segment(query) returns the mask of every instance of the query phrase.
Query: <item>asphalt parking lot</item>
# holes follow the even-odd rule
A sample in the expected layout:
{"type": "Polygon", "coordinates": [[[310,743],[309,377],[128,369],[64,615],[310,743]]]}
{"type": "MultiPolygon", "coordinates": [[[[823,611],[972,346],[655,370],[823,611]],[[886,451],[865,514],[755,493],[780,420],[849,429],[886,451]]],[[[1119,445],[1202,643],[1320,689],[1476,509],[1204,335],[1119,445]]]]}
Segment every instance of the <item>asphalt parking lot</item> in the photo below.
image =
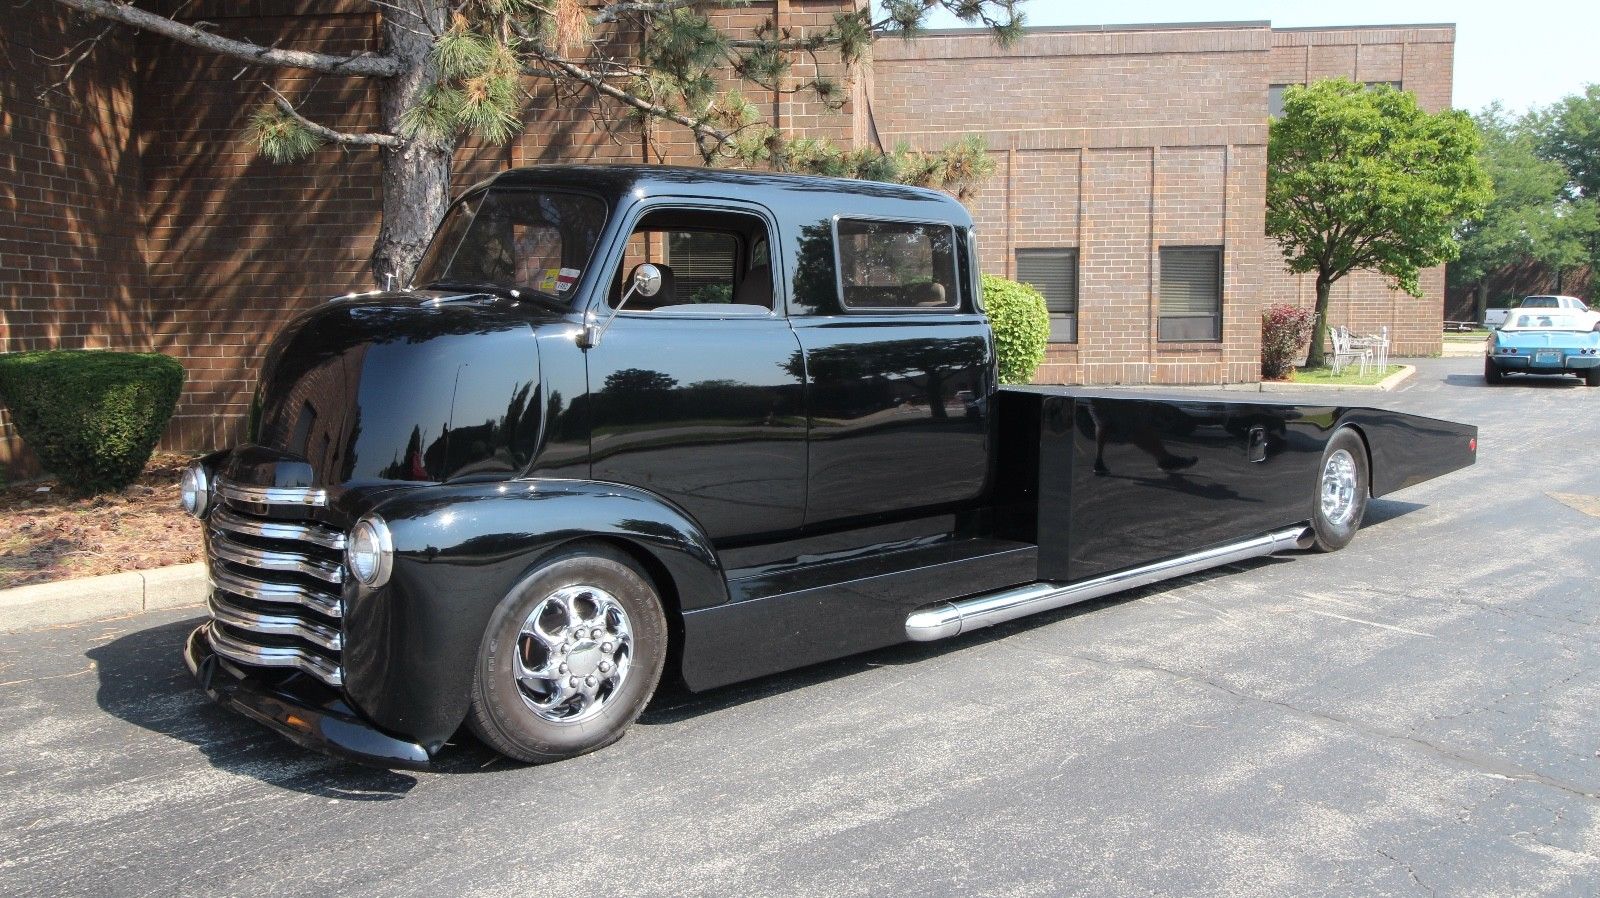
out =
{"type": "Polygon", "coordinates": [[[903,647],[700,695],[669,690],[622,743],[595,755],[543,768],[515,767],[468,743],[450,748],[440,772],[405,774],[357,768],[302,751],[200,698],[177,654],[194,614],[172,613],[0,636],[0,892],[10,896],[191,894],[730,895],[1595,895],[1600,885],[1600,392],[1570,379],[1484,387],[1477,359],[1425,360],[1406,389],[1351,400],[1479,424],[1479,465],[1371,504],[1367,528],[1346,552],[1258,561],[935,644],[903,647]]]}

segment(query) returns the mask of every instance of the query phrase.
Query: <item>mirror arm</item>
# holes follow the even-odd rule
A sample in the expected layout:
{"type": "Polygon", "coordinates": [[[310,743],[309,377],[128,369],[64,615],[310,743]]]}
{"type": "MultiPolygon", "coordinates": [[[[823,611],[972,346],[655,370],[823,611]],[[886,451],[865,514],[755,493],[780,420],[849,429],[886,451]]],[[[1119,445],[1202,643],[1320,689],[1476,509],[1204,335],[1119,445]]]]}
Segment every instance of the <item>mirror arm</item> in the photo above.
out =
{"type": "Polygon", "coordinates": [[[638,289],[638,285],[633,283],[623,295],[602,324],[596,325],[596,317],[592,311],[586,314],[586,320],[579,341],[580,347],[584,349],[591,349],[598,346],[601,339],[618,314],[638,289]]]}

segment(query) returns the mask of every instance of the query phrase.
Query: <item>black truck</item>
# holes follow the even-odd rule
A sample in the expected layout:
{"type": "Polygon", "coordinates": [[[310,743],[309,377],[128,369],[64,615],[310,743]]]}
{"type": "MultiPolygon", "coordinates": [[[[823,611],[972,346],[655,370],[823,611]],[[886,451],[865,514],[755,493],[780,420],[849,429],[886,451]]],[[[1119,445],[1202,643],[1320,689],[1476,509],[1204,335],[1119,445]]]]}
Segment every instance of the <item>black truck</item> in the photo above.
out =
{"type": "Polygon", "coordinates": [[[859,181],[648,166],[560,166],[507,171],[467,191],[448,211],[408,290],[342,296],[296,318],[268,349],[247,442],[200,459],[183,476],[184,505],[203,522],[211,583],[209,618],[188,638],[184,657],[207,694],[303,745],[372,764],[424,768],[463,724],[499,753],[532,763],[572,757],[618,740],[669,672],[695,691],[910,640],[931,640],[1241,559],[1298,549],[1338,550],[1355,535],[1368,500],[1473,463],[1475,427],[1369,408],[1240,402],[1066,387],[1001,388],[982,301],[972,220],[960,202],[934,191],[859,181]]]}

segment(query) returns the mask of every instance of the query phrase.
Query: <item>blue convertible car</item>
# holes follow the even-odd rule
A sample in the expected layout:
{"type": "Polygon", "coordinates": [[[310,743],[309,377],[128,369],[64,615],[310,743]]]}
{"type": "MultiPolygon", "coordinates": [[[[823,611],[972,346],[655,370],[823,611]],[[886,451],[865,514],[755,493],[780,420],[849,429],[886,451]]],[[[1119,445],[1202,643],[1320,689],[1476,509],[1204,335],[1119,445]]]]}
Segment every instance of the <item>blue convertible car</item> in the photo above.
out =
{"type": "Polygon", "coordinates": [[[1500,328],[1489,336],[1485,360],[1485,381],[1490,384],[1501,384],[1508,373],[1547,374],[1576,374],[1590,387],[1600,386],[1600,325],[1592,325],[1578,315],[1564,311],[1519,309],[1514,311],[1500,328]]]}

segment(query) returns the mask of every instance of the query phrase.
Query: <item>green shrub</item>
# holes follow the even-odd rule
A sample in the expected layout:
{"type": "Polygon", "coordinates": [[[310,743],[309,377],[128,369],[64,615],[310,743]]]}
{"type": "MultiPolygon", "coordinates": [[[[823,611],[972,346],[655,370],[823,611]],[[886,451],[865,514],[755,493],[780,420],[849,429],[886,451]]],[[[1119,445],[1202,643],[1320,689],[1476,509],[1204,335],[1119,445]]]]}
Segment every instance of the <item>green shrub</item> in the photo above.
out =
{"type": "Polygon", "coordinates": [[[984,301],[994,334],[1001,384],[1031,384],[1037,369],[1044,359],[1050,331],[1050,319],[1044,298],[1033,286],[985,274],[982,279],[984,301]]]}
{"type": "Polygon", "coordinates": [[[6,403],[19,434],[68,492],[84,495],[120,489],[136,479],[148,461],[158,439],[175,408],[184,379],[183,368],[175,359],[159,354],[56,350],[0,355],[0,398],[6,403]]]}

